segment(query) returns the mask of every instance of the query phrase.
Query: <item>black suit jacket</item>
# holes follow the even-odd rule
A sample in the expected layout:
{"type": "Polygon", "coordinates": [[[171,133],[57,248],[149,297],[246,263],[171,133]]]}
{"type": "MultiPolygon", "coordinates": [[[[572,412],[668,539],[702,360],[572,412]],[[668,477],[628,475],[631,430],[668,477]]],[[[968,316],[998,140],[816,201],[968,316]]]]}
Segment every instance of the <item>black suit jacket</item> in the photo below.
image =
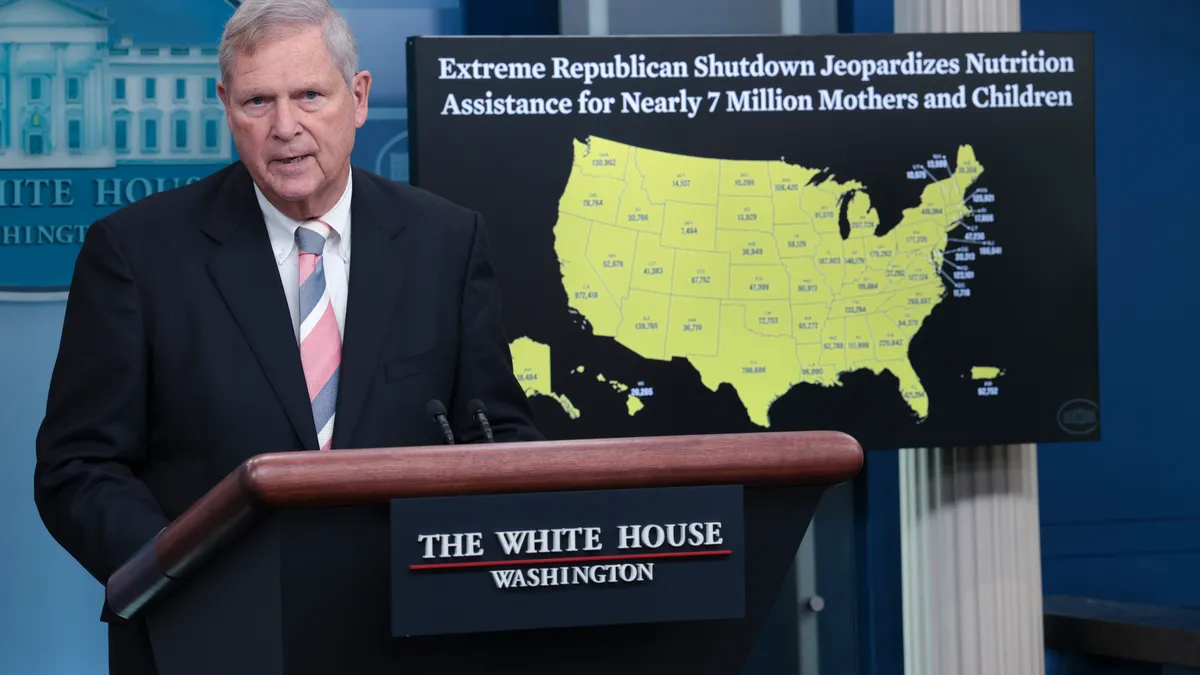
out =
{"type": "MultiPolygon", "coordinates": [[[[44,420],[37,438],[35,501],[45,525],[56,540],[100,582],[240,463],[258,453],[317,449],[316,433],[293,327],[269,238],[247,169],[239,162],[191,185],[147,197],[91,225],[78,256],[44,420]]],[[[430,399],[443,400],[459,442],[475,442],[483,436],[466,412],[466,402],[477,397],[486,403],[497,441],[540,440],[525,397],[513,374],[507,340],[502,328],[499,289],[488,256],[486,231],[479,215],[423,191],[354,168],[351,220],[352,252],[333,449],[442,444],[440,429],[425,413],[430,399]]]]}

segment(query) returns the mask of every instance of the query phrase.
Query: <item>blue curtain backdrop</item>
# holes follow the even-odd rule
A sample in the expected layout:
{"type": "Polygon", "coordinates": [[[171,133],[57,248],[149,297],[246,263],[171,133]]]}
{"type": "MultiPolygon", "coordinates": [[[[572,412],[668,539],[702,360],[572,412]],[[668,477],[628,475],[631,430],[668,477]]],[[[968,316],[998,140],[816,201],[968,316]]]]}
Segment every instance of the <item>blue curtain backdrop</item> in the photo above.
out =
{"type": "MultiPolygon", "coordinates": [[[[61,40],[73,43],[79,36],[70,25],[106,29],[109,47],[99,50],[82,42],[64,50],[62,90],[55,90],[56,64],[48,77],[42,47],[0,42],[0,146],[0,190],[8,190],[0,216],[0,512],[0,673],[27,675],[101,675],[107,672],[106,632],[98,619],[103,589],[46,534],[32,502],[35,433],[44,411],[48,382],[57,348],[65,303],[53,289],[69,280],[80,228],[125,202],[179,179],[204,176],[234,159],[219,102],[211,100],[211,83],[217,72],[214,47],[236,0],[96,0],[85,7],[59,0],[0,1],[0,29],[48,22],[63,25],[61,40]],[[33,204],[33,186],[26,184],[21,207],[13,206],[13,179],[69,181],[74,206],[52,206],[54,182],[42,186],[41,206],[33,204]],[[104,79],[88,79],[80,55],[87,47],[107,65],[104,79]],[[164,111],[160,118],[146,114],[141,97],[153,93],[164,111]],[[181,67],[170,61],[185,49],[206,65],[181,67]],[[55,133],[56,107],[70,103],[62,121],[76,120],[55,133]],[[27,71],[43,79],[31,85],[27,71]],[[154,77],[151,93],[143,82],[154,77]]],[[[333,0],[352,25],[359,39],[361,66],[374,74],[370,119],[360,132],[352,160],[358,165],[399,180],[407,180],[404,39],[409,34],[457,34],[463,32],[464,12],[459,0],[333,0]]]]}
{"type": "MultiPolygon", "coordinates": [[[[1193,127],[1198,100],[1193,70],[1200,61],[1200,45],[1191,34],[1200,17],[1200,4],[1192,0],[1155,0],[1138,4],[1119,0],[1023,0],[1021,10],[1023,31],[1094,30],[1096,59],[1097,249],[1099,272],[1100,358],[1103,442],[1083,444],[1047,444],[1039,449],[1044,592],[1173,606],[1200,607],[1200,545],[1200,501],[1195,497],[1200,472],[1190,415],[1178,413],[1195,400],[1196,353],[1184,338],[1196,322],[1190,308],[1194,252],[1200,245],[1200,230],[1184,201],[1200,177],[1194,159],[1200,151],[1200,138],[1193,127]]],[[[872,452],[856,484],[860,565],[860,649],[870,675],[903,674],[896,452],[872,452]]],[[[840,33],[892,33],[892,0],[838,0],[840,33]]],[[[1160,665],[1106,662],[1063,656],[1050,663],[1049,673],[1159,673],[1160,665]]]]}
{"type": "Polygon", "coordinates": [[[1190,407],[1197,400],[1195,383],[1200,362],[1189,335],[1195,328],[1195,253],[1200,247],[1200,229],[1190,203],[1200,174],[1195,159],[1200,152],[1195,120],[1200,97],[1195,84],[1200,52],[1194,29],[1200,22],[1200,3],[1193,0],[1156,0],[1140,3],[1106,0],[1027,0],[1021,12],[1025,31],[1091,30],[1095,37],[1100,361],[1103,440],[1095,443],[1042,447],[1040,454],[1043,583],[1046,594],[1074,595],[1167,606],[1200,608],[1200,497],[1200,457],[1195,450],[1195,427],[1190,407]]]}

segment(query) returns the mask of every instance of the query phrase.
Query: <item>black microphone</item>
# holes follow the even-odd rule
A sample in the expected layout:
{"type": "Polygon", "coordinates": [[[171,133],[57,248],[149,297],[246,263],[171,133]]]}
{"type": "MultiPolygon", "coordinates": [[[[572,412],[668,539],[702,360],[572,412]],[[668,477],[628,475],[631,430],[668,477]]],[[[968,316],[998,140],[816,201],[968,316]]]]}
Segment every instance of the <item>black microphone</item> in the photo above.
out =
{"type": "Polygon", "coordinates": [[[447,443],[451,445],[455,444],[454,436],[450,425],[446,416],[446,410],[443,404],[439,400],[433,399],[427,405],[427,412],[441,427],[447,443]]]}
{"type": "Polygon", "coordinates": [[[481,400],[476,398],[468,402],[468,411],[481,427],[484,432],[487,442],[494,443],[493,433],[485,411],[485,407],[481,400]]]}

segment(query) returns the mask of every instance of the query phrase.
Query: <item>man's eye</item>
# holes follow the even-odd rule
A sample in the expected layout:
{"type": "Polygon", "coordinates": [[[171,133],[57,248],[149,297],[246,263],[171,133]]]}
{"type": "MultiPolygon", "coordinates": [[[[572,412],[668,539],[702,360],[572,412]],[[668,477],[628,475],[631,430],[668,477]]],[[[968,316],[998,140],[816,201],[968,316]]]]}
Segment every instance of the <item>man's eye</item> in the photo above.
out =
{"type": "Polygon", "coordinates": [[[316,92],[312,91],[308,91],[304,94],[305,100],[315,100],[319,96],[316,92]]]}
{"type": "Polygon", "coordinates": [[[265,102],[263,97],[255,97],[250,99],[249,99],[248,103],[255,106],[260,105],[265,102]]]}

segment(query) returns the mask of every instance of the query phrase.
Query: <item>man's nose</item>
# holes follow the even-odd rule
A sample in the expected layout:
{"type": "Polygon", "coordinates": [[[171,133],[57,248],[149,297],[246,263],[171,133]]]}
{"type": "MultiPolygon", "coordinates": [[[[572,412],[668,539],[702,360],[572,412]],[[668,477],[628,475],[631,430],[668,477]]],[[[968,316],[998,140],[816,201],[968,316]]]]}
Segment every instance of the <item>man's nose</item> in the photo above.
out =
{"type": "Polygon", "coordinates": [[[280,138],[286,140],[293,138],[300,132],[300,126],[297,111],[295,110],[291,101],[283,99],[276,105],[274,118],[273,129],[274,134],[280,138]]]}

